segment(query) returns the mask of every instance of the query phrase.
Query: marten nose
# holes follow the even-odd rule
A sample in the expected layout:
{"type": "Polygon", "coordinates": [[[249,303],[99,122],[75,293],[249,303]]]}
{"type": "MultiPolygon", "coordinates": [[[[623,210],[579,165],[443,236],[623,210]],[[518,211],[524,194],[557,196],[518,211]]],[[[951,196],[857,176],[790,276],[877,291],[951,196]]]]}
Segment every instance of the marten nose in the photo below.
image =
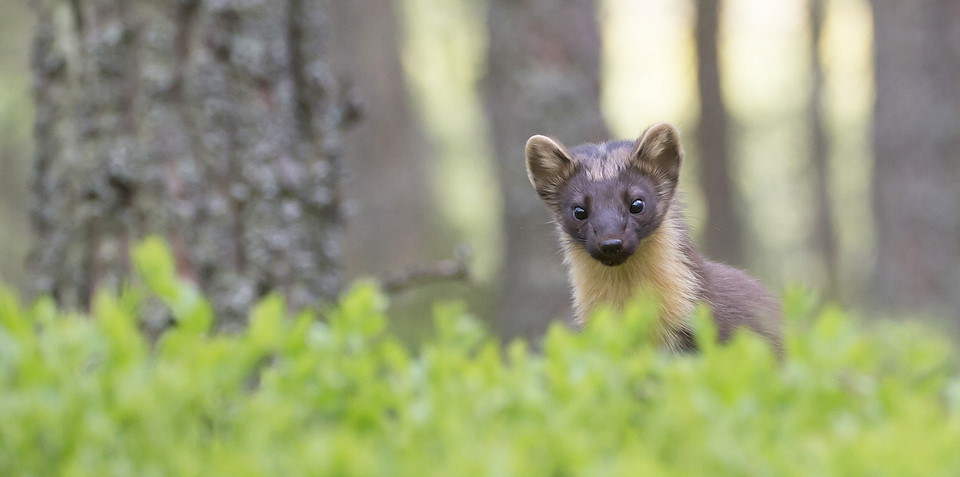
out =
{"type": "Polygon", "coordinates": [[[599,245],[600,252],[606,255],[613,255],[618,253],[622,251],[623,247],[623,241],[619,239],[609,239],[602,241],[599,245]]]}

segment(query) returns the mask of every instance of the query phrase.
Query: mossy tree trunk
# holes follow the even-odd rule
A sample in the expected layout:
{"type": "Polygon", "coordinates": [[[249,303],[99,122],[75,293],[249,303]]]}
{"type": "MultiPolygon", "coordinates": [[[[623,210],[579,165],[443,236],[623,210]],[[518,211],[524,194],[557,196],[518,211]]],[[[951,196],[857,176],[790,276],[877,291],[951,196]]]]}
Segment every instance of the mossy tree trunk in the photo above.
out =
{"type": "Polygon", "coordinates": [[[877,242],[874,300],[882,310],[913,313],[928,312],[946,313],[952,319],[960,318],[960,189],[960,26],[960,3],[953,0],[933,0],[919,3],[894,0],[873,0],[876,96],[873,141],[875,160],[873,175],[873,193],[877,242]]]}
{"type": "Polygon", "coordinates": [[[269,290],[280,290],[296,308],[334,297],[340,286],[340,243],[339,132],[345,113],[337,99],[335,82],[327,67],[327,0],[245,1],[46,0],[36,3],[38,22],[32,61],[36,104],[34,181],[32,185],[35,242],[28,267],[33,291],[51,295],[66,308],[86,308],[98,287],[118,287],[129,274],[128,249],[146,234],[161,234],[173,246],[179,275],[196,282],[214,301],[221,327],[242,324],[249,304],[269,290]]]}
{"type": "Polygon", "coordinates": [[[570,317],[570,296],[557,242],[549,215],[528,181],[524,163],[524,147],[527,139],[534,134],[548,134],[568,145],[608,140],[606,126],[600,110],[600,74],[601,40],[597,18],[597,5],[594,1],[490,0],[488,14],[489,35],[488,72],[484,87],[499,177],[504,196],[503,221],[504,232],[499,315],[501,331],[508,337],[521,335],[534,337],[542,333],[551,318],[570,317]]]}

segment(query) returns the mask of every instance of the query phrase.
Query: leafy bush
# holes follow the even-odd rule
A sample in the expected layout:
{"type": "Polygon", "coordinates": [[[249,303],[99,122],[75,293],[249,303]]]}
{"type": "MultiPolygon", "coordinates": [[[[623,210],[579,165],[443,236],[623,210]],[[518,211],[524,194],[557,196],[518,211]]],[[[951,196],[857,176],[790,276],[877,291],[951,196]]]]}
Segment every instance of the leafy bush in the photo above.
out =
{"type": "MultiPolygon", "coordinates": [[[[414,353],[385,331],[384,299],[371,284],[357,285],[321,322],[308,313],[290,319],[280,296],[270,296],[251,311],[251,326],[240,335],[211,334],[212,309],[197,291],[175,279],[168,252],[153,240],[138,248],[134,258],[145,286],[97,296],[90,317],[60,313],[46,300],[25,310],[8,291],[0,295],[0,476],[233,476],[402,475],[406,476],[537,475],[763,475],[776,476],[845,475],[960,475],[960,384],[950,343],[917,327],[900,324],[862,329],[837,309],[812,314],[808,299],[794,292],[785,299],[790,323],[786,357],[778,362],[760,339],[744,334],[722,348],[705,341],[700,355],[666,354],[649,345],[651,311],[638,306],[621,316],[601,312],[581,334],[554,326],[537,354],[518,341],[503,348],[456,304],[436,308],[436,335],[414,353]],[[159,297],[179,323],[151,344],[138,329],[138,313],[159,297]]],[[[708,321],[700,318],[702,334],[709,335],[708,321]]]]}

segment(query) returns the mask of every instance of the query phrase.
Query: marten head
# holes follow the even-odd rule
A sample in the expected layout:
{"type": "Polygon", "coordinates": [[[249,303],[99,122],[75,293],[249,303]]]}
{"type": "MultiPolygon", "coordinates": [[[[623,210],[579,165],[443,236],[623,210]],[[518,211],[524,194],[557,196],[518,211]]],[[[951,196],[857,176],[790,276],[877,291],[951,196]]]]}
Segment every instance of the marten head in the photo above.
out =
{"type": "Polygon", "coordinates": [[[675,192],[683,155],[677,128],[667,123],[659,123],[649,128],[635,141],[616,141],[599,144],[586,144],[568,149],[555,140],[539,135],[531,137],[526,144],[526,164],[530,182],[553,213],[565,236],[564,240],[571,246],[582,246],[593,258],[607,266],[616,266],[625,262],[637,249],[641,242],[658,228],[664,220],[675,192]]]}

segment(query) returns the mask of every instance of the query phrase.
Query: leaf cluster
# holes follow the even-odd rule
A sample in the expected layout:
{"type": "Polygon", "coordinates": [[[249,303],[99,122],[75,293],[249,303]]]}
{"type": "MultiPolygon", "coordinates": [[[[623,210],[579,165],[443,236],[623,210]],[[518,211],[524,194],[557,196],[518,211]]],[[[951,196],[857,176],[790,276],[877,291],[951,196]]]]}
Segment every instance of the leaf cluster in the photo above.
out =
{"type": "Polygon", "coordinates": [[[960,387],[955,354],[947,341],[915,325],[895,324],[865,328],[838,309],[815,310],[806,294],[791,291],[784,300],[790,328],[784,358],[778,359],[761,339],[744,333],[724,347],[712,344],[709,319],[700,316],[701,354],[668,354],[652,345],[653,308],[639,304],[623,313],[599,312],[582,333],[554,326],[536,353],[520,341],[503,346],[459,305],[439,305],[435,311],[436,334],[414,351],[386,331],[385,299],[372,284],[358,284],[320,319],[308,311],[292,317],[280,296],[269,296],[250,311],[250,327],[238,334],[211,333],[212,308],[193,287],[176,279],[169,253],[159,241],[147,241],[134,255],[144,286],[98,295],[89,317],[60,312],[46,299],[26,308],[9,292],[0,293],[0,476],[375,475],[428,476],[547,475],[709,475],[713,476],[908,475],[960,475],[960,387]],[[152,342],[138,329],[143,308],[158,298],[175,318],[177,325],[152,342]]]}

